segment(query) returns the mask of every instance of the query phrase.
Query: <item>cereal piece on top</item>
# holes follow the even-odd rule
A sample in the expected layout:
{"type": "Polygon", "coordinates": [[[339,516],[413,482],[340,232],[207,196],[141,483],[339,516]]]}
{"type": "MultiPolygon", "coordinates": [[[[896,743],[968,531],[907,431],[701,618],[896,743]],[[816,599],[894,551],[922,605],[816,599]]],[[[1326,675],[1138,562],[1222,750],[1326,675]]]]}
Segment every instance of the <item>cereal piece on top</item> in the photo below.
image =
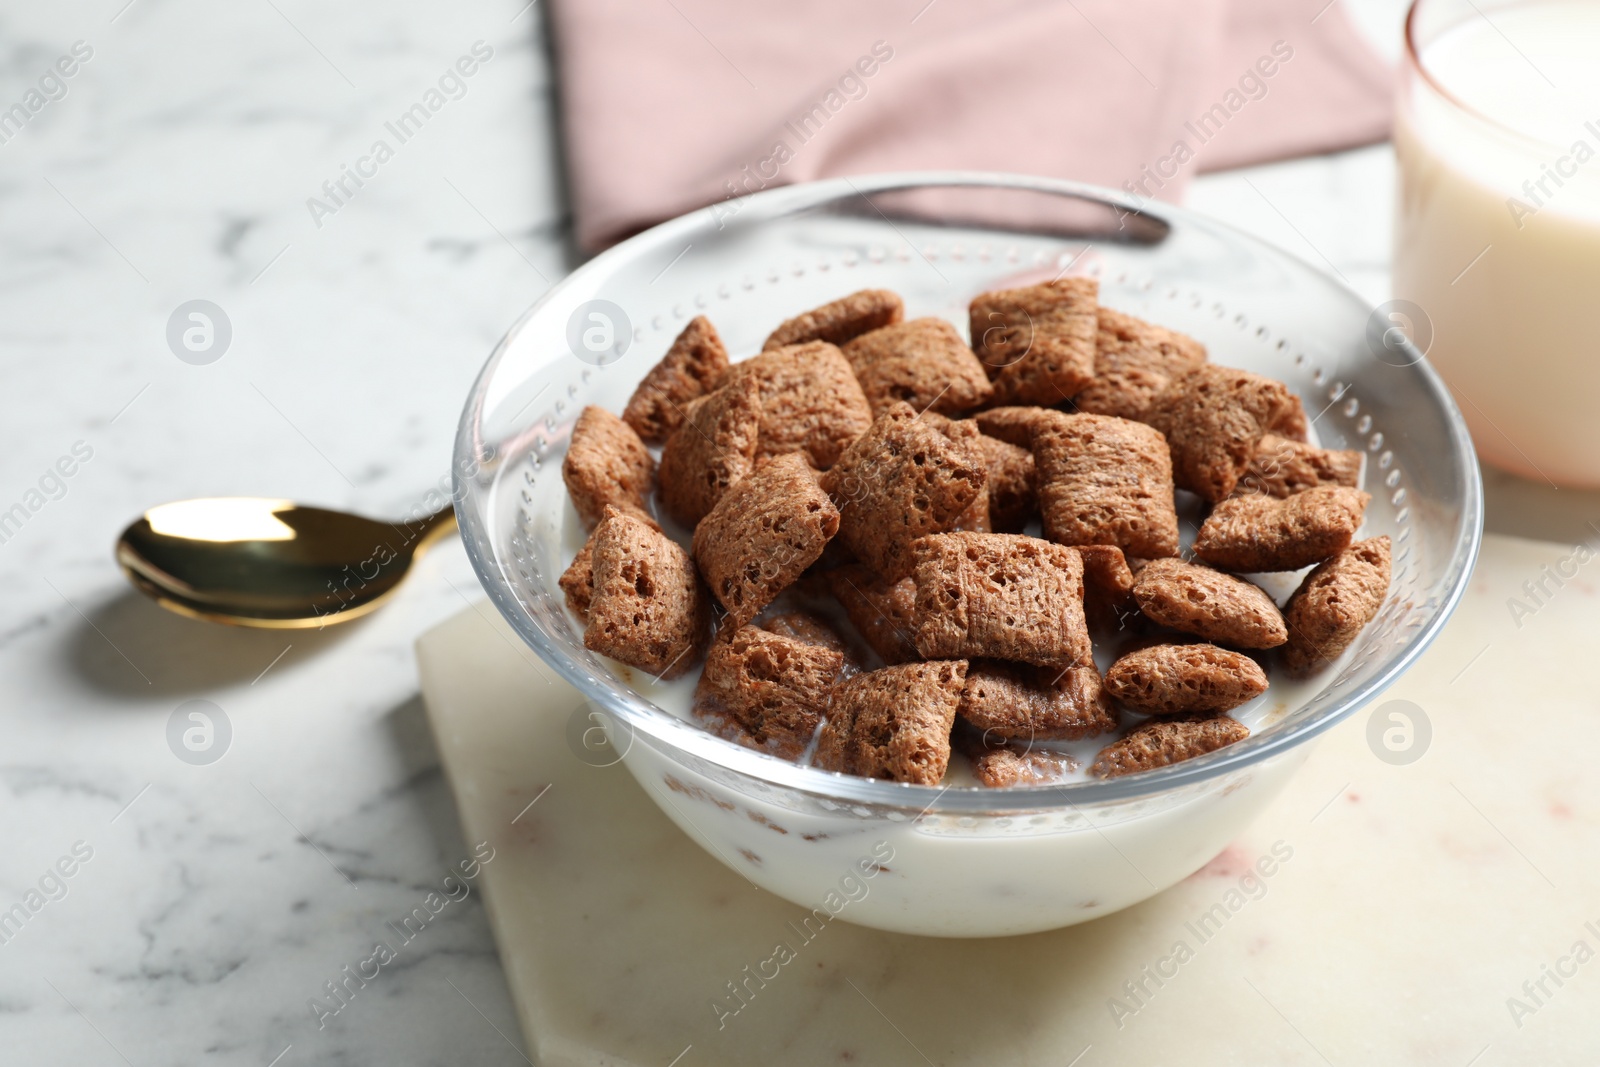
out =
{"type": "Polygon", "coordinates": [[[861,290],[785,321],[764,342],[763,351],[814,341],[822,341],[841,346],[861,335],[901,321],[903,317],[903,303],[898,295],[889,290],[861,290]]]}
{"type": "Polygon", "coordinates": [[[1063,417],[1067,413],[1050,408],[1034,406],[1007,406],[987,409],[976,413],[973,417],[984,434],[1020,448],[1031,450],[1033,433],[1041,426],[1063,417]]]}
{"type": "Polygon", "coordinates": [[[999,404],[1028,404],[1055,405],[1071,398],[1094,380],[1098,282],[1091,278],[1064,278],[1029,287],[983,293],[972,301],[969,310],[972,345],[994,383],[994,401],[999,404]]]}
{"type": "Polygon", "coordinates": [[[844,355],[834,345],[821,341],[770,350],[733,365],[724,383],[732,384],[750,376],[759,382],[762,413],[757,451],[757,457],[800,451],[814,468],[823,471],[835,463],[840,452],[872,423],[872,411],[844,355]]]}
{"type": "MultiPolygon", "coordinates": [[[[586,622],[594,589],[593,552],[597,528],[589,536],[566,570],[558,580],[558,586],[562,589],[569,609],[581,620],[586,622]]],[[[655,530],[661,529],[653,518],[644,513],[627,508],[620,509],[639,519],[655,530]]]]}
{"type": "Polygon", "coordinates": [[[562,468],[562,475],[575,509],[586,528],[592,529],[601,519],[606,505],[611,504],[648,513],[648,500],[655,488],[656,464],[635,431],[615,415],[598,406],[587,406],[575,422],[562,468]]]}
{"type": "Polygon", "coordinates": [[[697,526],[692,540],[693,556],[713,594],[729,614],[726,625],[736,629],[751,619],[820,556],[828,540],[839,530],[839,513],[800,455],[792,453],[762,462],[753,472],[732,486],[697,526]]]}
{"type": "Polygon", "coordinates": [[[1248,656],[1208,644],[1158,644],[1133,651],[1116,660],[1105,674],[1105,687],[1113,697],[1144,713],[1167,715],[1222,712],[1244,704],[1268,689],[1268,679],[1259,664],[1248,656]]]}
{"type": "Polygon", "coordinates": [[[1153,560],[1143,567],[1134,582],[1132,592],[1144,614],[1159,624],[1197,636],[1211,642],[1237,648],[1264,649],[1284,644],[1289,639],[1284,619],[1272,598],[1257,586],[1227,574],[1175,558],[1153,560]]]}
{"type": "Polygon", "coordinates": [[[840,510],[840,541],[860,559],[886,578],[899,579],[911,569],[910,544],[920,536],[947,531],[984,490],[987,474],[974,440],[960,440],[961,432],[942,433],[937,425],[902,402],[896,404],[845,450],[836,464],[822,476],[821,483],[840,510]]]}
{"type": "Polygon", "coordinates": [[[1090,662],[1091,650],[1083,610],[1082,562],[1075,550],[1035,538],[1016,535],[961,533],[925,536],[912,544],[916,593],[914,642],[920,655],[929,659],[980,657],[1008,660],[1061,669],[1090,662]]]}
{"type": "Polygon", "coordinates": [[[1175,507],[1171,459],[1161,434],[1144,424],[1108,416],[1078,414],[1063,416],[1042,427],[1034,436],[1034,453],[1038,467],[1039,499],[1046,538],[1067,545],[1111,544],[1140,557],[1164,557],[1178,554],[1179,534],[1175,507]]]}
{"type": "Polygon", "coordinates": [[[1309,438],[1309,423],[1302,402],[1298,396],[1291,394],[1290,401],[1268,428],[1269,432],[1295,442],[1306,443],[1309,438]]]}
{"type": "Polygon", "coordinates": [[[875,416],[880,416],[896,401],[907,401],[918,411],[929,410],[948,415],[961,414],[989,401],[993,391],[983,366],[949,321],[930,317],[892,324],[862,335],[844,345],[843,352],[852,367],[875,416]]]}
{"type": "Polygon", "coordinates": [[[643,519],[609,506],[593,539],[593,585],[583,646],[664,679],[676,678],[692,667],[709,638],[710,604],[690,556],[679,545],[643,519]]]}
{"type": "Polygon", "coordinates": [[[848,746],[851,730],[854,724],[849,712],[836,701],[831,700],[829,711],[817,735],[817,744],[812,756],[812,765],[818,769],[850,774],[848,746]]]}
{"type": "Polygon", "coordinates": [[[1130,732],[1126,737],[1101,750],[1088,772],[1095,777],[1114,777],[1158,768],[1200,756],[1247,738],[1250,732],[1243,724],[1225,716],[1150,721],[1130,732]]]}
{"type": "Polygon", "coordinates": [[[558,581],[558,585],[563,591],[568,608],[581,620],[586,622],[593,593],[593,534],[591,534],[558,581]]]}
{"type": "Polygon", "coordinates": [[[1348,547],[1361,523],[1370,494],[1343,486],[1317,486],[1283,499],[1255,493],[1219,502],[1201,526],[1193,546],[1196,557],[1213,566],[1231,571],[1258,572],[1295,570],[1323,561],[1348,547]]]}
{"type": "Polygon", "coordinates": [[[863,639],[886,663],[891,665],[919,658],[912,637],[915,613],[915,583],[910,577],[890,583],[862,564],[851,564],[828,571],[826,576],[832,592],[863,639]]]}
{"type": "Polygon", "coordinates": [[[948,528],[948,532],[969,532],[986,533],[993,532],[987,492],[980,491],[965,510],[951,522],[948,528]]]}
{"type": "Polygon", "coordinates": [[[1038,511],[1036,488],[1036,461],[1031,451],[1008,443],[998,438],[983,434],[976,439],[984,458],[987,472],[988,506],[991,527],[995,532],[1020,533],[1038,511]]]}
{"type": "MultiPolygon", "coordinates": [[[[986,438],[972,419],[954,420],[931,411],[925,411],[921,417],[932,422],[945,436],[963,448],[969,459],[983,468],[987,485],[987,455],[982,442],[993,439],[986,438]]],[[[950,532],[993,532],[989,493],[986,489],[975,494],[971,503],[949,526],[950,532]]]]}
{"type": "Polygon", "coordinates": [[[672,432],[663,451],[659,471],[662,505],[673,519],[692,530],[729,488],[753,470],[762,412],[759,383],[752,377],[745,377],[690,403],[685,413],[685,421],[672,432]]]}
{"type": "Polygon", "coordinates": [[[1073,740],[1112,730],[1117,723],[1097,668],[1091,662],[1065,670],[1033,667],[981,659],[970,664],[957,713],[965,722],[985,734],[1009,740],[1073,740]]]}
{"type": "Polygon", "coordinates": [[[1145,420],[1154,398],[1168,386],[1172,379],[1207,361],[1206,349],[1201,343],[1185,335],[1101,306],[1097,313],[1097,333],[1094,380],[1073,399],[1078,411],[1138,420],[1145,420]]]}
{"type": "Polygon", "coordinates": [[[815,761],[822,768],[895,781],[926,785],[937,784],[944,776],[950,756],[950,736],[968,665],[963,659],[895,665],[852,677],[836,687],[831,711],[821,731],[815,761]]]}
{"type": "Polygon", "coordinates": [[[1362,464],[1361,454],[1355,451],[1323,449],[1269,433],[1263,437],[1245,472],[1234,489],[1234,495],[1256,492],[1282,498],[1322,485],[1340,485],[1353,488],[1358,487],[1362,464]]]}
{"type": "Polygon", "coordinates": [[[846,663],[840,651],[749,625],[739,628],[729,639],[715,641],[707,655],[705,667],[693,698],[693,714],[719,735],[789,760],[800,756],[813,738],[827,711],[833,687],[846,663]]]}
{"type": "Polygon", "coordinates": [[[687,404],[717,389],[730,366],[728,354],[715,328],[705,316],[695,316],[678,336],[664,357],[645,376],[636,388],[621,417],[647,443],[662,444],[682,422],[687,404]]]}
{"type": "Polygon", "coordinates": [[[809,644],[831,649],[850,659],[850,649],[843,637],[824,619],[808,611],[800,610],[791,610],[766,614],[753,624],[766,631],[809,644]]]}
{"type": "Polygon", "coordinates": [[[970,757],[973,773],[981,785],[990,788],[1055,784],[1068,780],[1080,765],[1077,759],[1068,753],[1044,749],[1025,748],[1013,743],[1005,743],[997,747],[989,748],[970,757]]]}
{"type": "Polygon", "coordinates": [[[1007,788],[1017,786],[1057,784],[1068,780],[1082,765],[1072,754],[1026,741],[1016,742],[1003,739],[994,734],[981,732],[963,722],[958,714],[957,724],[952,733],[952,748],[964,754],[969,761],[973,775],[981,785],[990,788],[1007,788]]]}
{"type": "Polygon", "coordinates": [[[1386,535],[1357,542],[1310,572],[1290,599],[1285,611],[1290,637],[1282,655],[1286,667],[1295,675],[1306,675],[1341,655],[1365,626],[1375,617],[1387,594],[1391,573],[1391,543],[1386,535]]]}
{"type": "Polygon", "coordinates": [[[1091,623],[1108,629],[1122,629],[1124,616],[1137,612],[1137,605],[1133,598],[1135,576],[1122,549],[1106,545],[1076,546],[1084,567],[1085,598],[1086,616],[1091,623]]]}
{"type": "Polygon", "coordinates": [[[1176,486],[1194,492],[1213,504],[1229,496],[1251,461],[1263,436],[1273,428],[1298,401],[1283,383],[1251,373],[1207,363],[1178,376],[1153,402],[1146,420],[1165,435],[1170,448],[1176,486]]]}

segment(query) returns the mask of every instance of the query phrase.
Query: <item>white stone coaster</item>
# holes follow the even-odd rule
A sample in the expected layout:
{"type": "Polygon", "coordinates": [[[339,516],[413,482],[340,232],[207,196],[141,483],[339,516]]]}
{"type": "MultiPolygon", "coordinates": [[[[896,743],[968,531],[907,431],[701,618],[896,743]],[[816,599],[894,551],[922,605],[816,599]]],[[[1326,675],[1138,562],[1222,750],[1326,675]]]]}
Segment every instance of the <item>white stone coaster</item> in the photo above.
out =
{"type": "Polygon", "coordinates": [[[649,801],[622,766],[590,767],[568,743],[569,724],[581,704],[483,604],[428,633],[417,645],[425,696],[468,841],[490,840],[498,856],[484,871],[486,899],[531,1059],[542,1067],[768,1065],[1082,1065],[1149,1063],[1393,1064],[1474,1067],[1578,1060],[1600,1047],[1600,700],[1600,559],[1568,546],[1491,536],[1465,602],[1439,641],[1388,694],[1327,734],[1287,790],[1242,838],[1192,878],[1140,906],[1071,929],[1014,939],[951,941],[886,934],[835,920],[808,936],[798,928],[804,910],[755,888],[690,842],[649,801]]]}

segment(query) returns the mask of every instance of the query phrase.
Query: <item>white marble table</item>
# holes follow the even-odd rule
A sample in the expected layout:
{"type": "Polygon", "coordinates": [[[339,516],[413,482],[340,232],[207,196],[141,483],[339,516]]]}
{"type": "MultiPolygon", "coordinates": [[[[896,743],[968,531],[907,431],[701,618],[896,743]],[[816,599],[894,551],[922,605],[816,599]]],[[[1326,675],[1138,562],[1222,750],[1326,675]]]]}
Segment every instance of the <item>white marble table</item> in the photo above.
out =
{"type": "MultiPolygon", "coordinates": [[[[172,617],[130,593],[109,556],[119,527],[149,504],[195,495],[274,494],[381,515],[406,512],[445,472],[460,401],[489,347],[520,310],[571,266],[542,9],[520,0],[348,7],[275,0],[222,6],[191,0],[72,0],[56,6],[11,5],[1,17],[0,107],[19,100],[77,40],[93,49],[65,88],[0,149],[0,329],[5,363],[0,512],[22,503],[26,516],[0,543],[0,746],[0,915],[38,890],[45,902],[16,928],[0,925],[0,1058],[25,1064],[508,1064],[525,1062],[498,961],[477,897],[450,903],[322,1029],[306,1002],[369,956],[381,932],[439,890],[451,866],[469,859],[418,701],[412,641],[479,595],[456,542],[430,555],[393,605],[366,621],[318,635],[228,631],[172,617]],[[493,53],[444,107],[331,214],[306,206],[479,40],[493,53]],[[180,361],[164,336],[173,309],[194,298],[220,305],[233,328],[228,351],[206,366],[180,361]],[[195,698],[220,706],[233,732],[225,757],[205,766],[179,760],[167,740],[172,713],[195,698]],[[76,449],[93,454],[58,482],[45,472],[76,449]]],[[[1201,179],[1189,201],[1338,271],[1374,302],[1385,296],[1392,155],[1383,147],[1201,179]]],[[[1497,481],[1495,523],[1534,533],[1538,489],[1497,481]]],[[[1392,40],[1398,4],[1367,0],[1361,20],[1392,40]]],[[[1568,507],[1561,536],[1583,516],[1568,507]]]]}

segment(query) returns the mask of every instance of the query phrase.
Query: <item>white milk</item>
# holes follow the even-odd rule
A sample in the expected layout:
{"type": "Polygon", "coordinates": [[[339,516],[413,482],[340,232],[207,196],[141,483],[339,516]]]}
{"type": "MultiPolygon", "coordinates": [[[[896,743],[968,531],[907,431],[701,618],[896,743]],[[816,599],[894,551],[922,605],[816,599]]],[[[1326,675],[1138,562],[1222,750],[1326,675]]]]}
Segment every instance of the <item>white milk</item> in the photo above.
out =
{"type": "MultiPolygon", "coordinates": [[[[751,882],[810,910],[826,900],[864,862],[882,864],[867,893],[839,914],[853,923],[910,934],[965,937],[1017,935],[1072,925],[1128,907],[1180,881],[1220,853],[1277,794],[1310,752],[1311,744],[1195,785],[1109,805],[1062,804],[1053,796],[1038,808],[1004,813],[1007,790],[979,787],[966,758],[953,752],[944,787],[980,790],[992,797],[996,812],[970,817],[942,814],[875,811],[841,802],[818,809],[773,800],[783,791],[742,791],[705,775],[642,740],[611,735],[629,771],[669,818],[713,855],[751,882]]],[[[1306,703],[1340,670],[1337,662],[1310,680],[1294,681],[1271,672],[1268,692],[1229,713],[1258,734],[1306,703]]],[[[614,662],[616,676],[663,710],[688,721],[700,669],[663,683],[614,662]]],[[[1046,747],[1066,751],[1080,763],[1066,781],[1087,781],[1087,767],[1114,734],[1046,747]]],[[[586,536],[569,502],[564,504],[565,559],[577,554],[586,536]]],[[[1281,603],[1298,584],[1302,574],[1253,576],[1281,603]]],[[[1095,654],[1102,670],[1114,659],[1113,642],[1101,640],[1095,654]]],[[[666,522],[667,532],[686,543],[687,533],[666,522]]],[[[807,940],[809,927],[799,926],[795,935],[807,940]]]]}
{"type": "MultiPolygon", "coordinates": [[[[1600,486],[1600,4],[1590,0],[1549,0],[1500,6],[1460,4],[1459,23],[1417,43],[1422,67],[1454,102],[1410,68],[1403,75],[1395,134],[1401,177],[1394,268],[1395,296],[1418,304],[1431,323],[1434,337],[1427,353],[1454,391],[1483,459],[1527,477],[1573,486],[1600,486]]],[[[1420,21],[1454,6],[1423,1],[1420,21]]]]}

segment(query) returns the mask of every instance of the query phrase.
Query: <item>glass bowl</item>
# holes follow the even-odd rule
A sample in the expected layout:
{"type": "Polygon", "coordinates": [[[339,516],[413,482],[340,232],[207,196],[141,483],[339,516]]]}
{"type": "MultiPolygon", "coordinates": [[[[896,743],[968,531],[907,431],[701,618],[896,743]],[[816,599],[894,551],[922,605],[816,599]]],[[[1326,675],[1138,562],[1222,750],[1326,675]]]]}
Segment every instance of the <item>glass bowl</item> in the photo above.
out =
{"type": "Polygon", "coordinates": [[[1181,880],[1219,853],[1280,790],[1320,733],[1362,707],[1398,677],[1437,634],[1466,586],[1482,533],[1481,483],[1469,436],[1448,392],[1417,351],[1347,288],[1295,258],[1213,220],[1080,184],[1002,174],[912,173],[799,184],[719,205],[664,223],[596,257],[542,296],[500,343],[472,388],[455,448],[456,503],[465,545],[484,588],[518,635],[586,700],[615,753],[666,815],[706,850],[750,881],[810,910],[808,925],[840,919],[887,930],[948,937],[1017,934],[1073,924],[1131,905],[1181,880]],[[716,737],[682,717],[693,678],[661,686],[589,651],[556,583],[584,537],[561,484],[560,465],[576,414],[591,403],[619,413],[638,381],[695,314],[710,316],[736,359],[753,353],[780,320],[859,288],[884,287],[902,294],[909,316],[944,315],[966,332],[966,304],[977,292],[1053,278],[1065,270],[1099,277],[1103,303],[1198,337],[1216,361],[1282,379],[1301,396],[1321,444],[1365,453],[1364,488],[1373,495],[1363,535],[1388,534],[1394,543],[1393,581],[1385,606],[1342,659],[1263,714],[1250,738],[1204,757],[1128,777],[1006,789],[915,786],[841,775],[790,763],[716,737]]]}

